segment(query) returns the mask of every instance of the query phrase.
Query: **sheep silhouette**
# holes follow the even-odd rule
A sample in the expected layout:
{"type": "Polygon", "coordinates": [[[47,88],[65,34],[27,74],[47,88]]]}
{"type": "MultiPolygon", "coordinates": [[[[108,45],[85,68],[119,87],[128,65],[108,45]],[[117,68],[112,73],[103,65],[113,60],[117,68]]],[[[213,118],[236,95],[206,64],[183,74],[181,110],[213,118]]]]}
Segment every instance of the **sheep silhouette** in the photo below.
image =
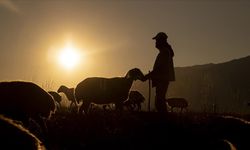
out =
{"type": "Polygon", "coordinates": [[[136,91],[130,91],[128,99],[125,101],[124,100],[124,104],[128,109],[133,111],[134,110],[140,111],[141,109],[141,102],[142,104],[145,100],[145,98],[140,92],[136,91]]]}
{"type": "Polygon", "coordinates": [[[16,149],[35,150],[46,150],[46,149],[43,143],[33,134],[16,121],[12,119],[6,117],[2,115],[0,115],[0,129],[1,135],[0,133],[1,144],[1,148],[10,149],[16,149]]]}
{"type": "Polygon", "coordinates": [[[62,85],[58,88],[57,92],[59,93],[61,92],[65,94],[67,98],[70,102],[70,104],[69,108],[72,112],[73,108],[78,108],[75,98],[74,92],[74,88],[69,88],[64,85],[62,85]]]}
{"type": "Polygon", "coordinates": [[[47,130],[46,121],[50,118],[51,114],[55,112],[55,104],[53,99],[52,96],[40,87],[34,83],[30,82],[18,81],[14,81],[10,82],[0,82],[0,99],[1,103],[0,108],[0,114],[2,114],[15,120],[17,120],[22,121],[25,127],[29,127],[31,122],[30,120],[35,121],[35,124],[39,125],[42,132],[42,133],[46,134],[47,130]]]}
{"type": "Polygon", "coordinates": [[[188,105],[188,101],[184,98],[169,98],[167,99],[166,100],[167,104],[171,107],[171,112],[173,112],[173,109],[176,108],[180,108],[182,113],[183,109],[186,109],[187,110],[188,105]]]}
{"type": "Polygon", "coordinates": [[[76,86],[75,91],[75,96],[77,103],[83,102],[79,109],[79,113],[83,112],[88,113],[89,108],[91,103],[100,104],[107,104],[111,103],[115,104],[116,111],[117,110],[121,110],[123,106],[123,102],[128,98],[128,94],[133,82],[133,81],[138,80],[136,79],[142,80],[144,76],[142,72],[137,68],[136,68],[129,70],[125,76],[125,77],[104,78],[100,77],[91,77],[86,79],[82,81],[76,86]]]}

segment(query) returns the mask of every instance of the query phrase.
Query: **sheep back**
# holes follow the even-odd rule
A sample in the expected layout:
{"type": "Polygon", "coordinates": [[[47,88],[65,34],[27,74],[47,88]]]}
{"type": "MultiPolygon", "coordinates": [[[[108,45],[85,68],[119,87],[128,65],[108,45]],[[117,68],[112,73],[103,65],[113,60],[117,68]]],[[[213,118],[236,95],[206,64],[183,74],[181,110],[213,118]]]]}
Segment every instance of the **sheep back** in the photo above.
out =
{"type": "Polygon", "coordinates": [[[15,117],[20,116],[18,117],[31,116],[37,117],[38,115],[42,117],[49,118],[51,113],[55,111],[55,104],[53,98],[45,91],[42,88],[35,84],[31,82],[15,81],[11,82],[1,82],[0,85],[0,101],[1,99],[0,111],[1,113],[9,115],[13,115],[15,117]]]}
{"type": "Polygon", "coordinates": [[[79,103],[80,100],[86,101],[90,101],[99,104],[109,103],[116,102],[122,102],[126,100],[133,81],[129,79],[120,77],[114,78],[104,78],[94,77],[92,78],[88,78],[84,80],[77,85],[75,89],[75,93],[76,99],[79,103]]]}

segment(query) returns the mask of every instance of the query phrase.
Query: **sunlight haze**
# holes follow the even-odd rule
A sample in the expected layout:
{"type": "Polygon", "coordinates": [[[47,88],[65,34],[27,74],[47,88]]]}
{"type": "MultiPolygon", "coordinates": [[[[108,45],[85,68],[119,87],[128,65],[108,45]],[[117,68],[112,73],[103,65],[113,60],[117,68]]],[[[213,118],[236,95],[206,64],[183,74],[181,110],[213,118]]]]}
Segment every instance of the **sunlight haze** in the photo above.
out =
{"type": "Polygon", "coordinates": [[[102,1],[100,0],[74,0],[70,1],[66,0],[43,1],[21,0],[17,1],[11,0],[0,0],[0,51],[1,49],[0,61],[1,69],[0,80],[27,80],[35,82],[41,85],[47,89],[54,89],[63,84],[73,87],[82,80],[91,76],[113,77],[118,76],[125,76],[126,72],[132,68],[138,67],[145,73],[152,69],[155,58],[158,52],[152,39],[158,32],[162,31],[168,34],[168,41],[171,45],[175,53],[174,61],[175,67],[198,65],[202,64],[223,62],[250,55],[250,48],[249,44],[250,38],[250,2],[242,0],[236,1],[232,0],[228,1],[221,0],[217,1],[204,0],[200,1],[185,1],[179,0],[175,1],[169,0],[164,1],[142,0],[117,1],[113,0],[102,1]],[[75,49],[69,49],[76,52],[67,54],[63,52],[69,36],[75,49]]]}
{"type": "Polygon", "coordinates": [[[79,53],[77,49],[73,46],[71,42],[69,44],[68,42],[62,50],[61,49],[58,56],[58,60],[60,64],[61,64],[63,68],[71,70],[72,69],[78,65],[79,62],[80,64],[80,60],[83,61],[83,58],[81,53],[79,53]]]}

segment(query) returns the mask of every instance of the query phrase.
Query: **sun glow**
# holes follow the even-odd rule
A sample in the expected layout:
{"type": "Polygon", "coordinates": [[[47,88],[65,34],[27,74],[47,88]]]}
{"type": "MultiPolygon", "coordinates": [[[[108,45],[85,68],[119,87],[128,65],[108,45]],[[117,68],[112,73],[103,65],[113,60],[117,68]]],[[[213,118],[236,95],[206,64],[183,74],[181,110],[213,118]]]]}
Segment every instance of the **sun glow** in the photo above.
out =
{"type": "Polygon", "coordinates": [[[67,43],[65,47],[59,52],[58,59],[59,64],[63,67],[68,70],[72,70],[74,68],[80,63],[81,58],[81,54],[78,50],[78,49],[74,47],[72,43],[67,43]]]}

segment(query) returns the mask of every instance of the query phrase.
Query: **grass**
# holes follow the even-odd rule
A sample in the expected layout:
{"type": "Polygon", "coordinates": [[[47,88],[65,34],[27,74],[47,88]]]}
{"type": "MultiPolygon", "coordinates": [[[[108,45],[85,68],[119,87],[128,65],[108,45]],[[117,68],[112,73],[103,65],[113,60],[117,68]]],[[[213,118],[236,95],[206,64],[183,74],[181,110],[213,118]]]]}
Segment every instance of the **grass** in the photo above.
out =
{"type": "Polygon", "coordinates": [[[126,150],[135,149],[202,149],[226,149],[227,145],[223,140],[228,140],[239,149],[250,148],[248,144],[250,132],[250,125],[233,118],[223,118],[222,115],[217,115],[193,113],[183,113],[185,114],[171,113],[163,115],[153,112],[125,112],[119,113],[112,111],[99,111],[93,112],[87,116],[63,111],[63,112],[55,114],[48,123],[49,137],[48,136],[49,149],[57,150],[80,149],[122,149],[126,150]]]}

